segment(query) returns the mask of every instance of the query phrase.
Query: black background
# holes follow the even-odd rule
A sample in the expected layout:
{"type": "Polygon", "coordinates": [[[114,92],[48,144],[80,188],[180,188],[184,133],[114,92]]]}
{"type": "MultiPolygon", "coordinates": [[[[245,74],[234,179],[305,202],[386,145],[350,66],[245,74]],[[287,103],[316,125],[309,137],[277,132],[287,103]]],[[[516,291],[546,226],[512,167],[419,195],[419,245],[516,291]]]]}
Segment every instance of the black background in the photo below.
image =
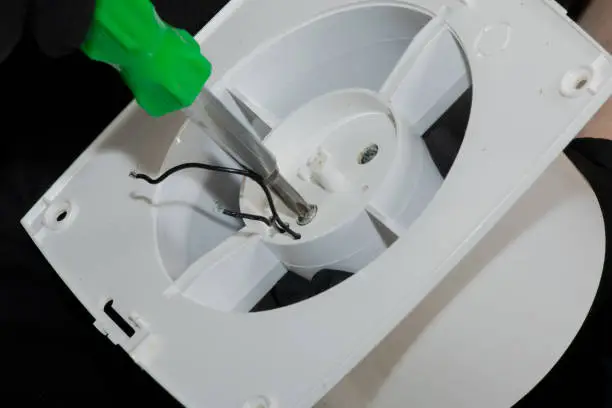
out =
{"type": "MultiPolygon", "coordinates": [[[[34,40],[27,33],[11,56],[0,66],[1,129],[2,152],[0,178],[2,186],[0,237],[0,368],[1,372],[0,393],[2,406],[41,406],[53,403],[65,406],[125,406],[129,404],[152,404],[161,408],[179,405],[118,348],[114,346],[92,326],[92,319],[64,285],[21,228],[19,221],[24,214],[80,153],[131,100],[131,95],[112,68],[90,61],[78,52],[55,60],[41,54],[34,40]]],[[[550,374],[519,406],[524,407],[557,405],[599,407],[605,404],[607,391],[610,338],[607,292],[608,284],[606,273],[594,308],[584,328],[565,356],[550,374]]],[[[574,142],[568,154],[594,186],[604,208],[612,208],[609,164],[612,160],[610,142],[574,142]]],[[[170,23],[196,33],[225,3],[216,0],[154,0],[161,16],[170,23]]],[[[565,5],[573,16],[577,16],[584,2],[566,1],[565,5]]]]}

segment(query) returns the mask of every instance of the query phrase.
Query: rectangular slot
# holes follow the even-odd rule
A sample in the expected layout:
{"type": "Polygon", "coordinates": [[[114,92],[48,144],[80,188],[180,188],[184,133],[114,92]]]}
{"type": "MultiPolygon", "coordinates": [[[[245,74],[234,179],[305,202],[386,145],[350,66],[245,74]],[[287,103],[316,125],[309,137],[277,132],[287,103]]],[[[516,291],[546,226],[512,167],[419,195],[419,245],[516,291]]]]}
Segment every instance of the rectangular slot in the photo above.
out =
{"type": "Polygon", "coordinates": [[[131,338],[135,333],[137,331],[112,307],[113,301],[111,298],[104,306],[103,310],[108,317],[125,333],[127,337],[131,338]]]}

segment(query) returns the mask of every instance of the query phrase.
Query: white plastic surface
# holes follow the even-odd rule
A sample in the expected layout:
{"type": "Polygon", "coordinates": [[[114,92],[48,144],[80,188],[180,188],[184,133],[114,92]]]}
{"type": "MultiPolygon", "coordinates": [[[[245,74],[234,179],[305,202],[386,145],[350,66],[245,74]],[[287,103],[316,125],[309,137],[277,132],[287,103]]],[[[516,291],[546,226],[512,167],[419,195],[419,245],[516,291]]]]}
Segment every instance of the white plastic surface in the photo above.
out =
{"type": "MultiPolygon", "coordinates": [[[[157,189],[126,177],[133,167],[152,175],[184,158],[225,160],[206,138],[194,139],[180,114],[154,120],[131,104],[24,217],[24,226],[55,269],[96,319],[96,326],[186,406],[243,407],[262,400],[274,407],[308,408],[318,401],[403,320],[414,318],[414,311],[538,178],[612,91],[609,56],[547,1],[494,0],[483,2],[441,0],[385,1],[312,0],[305,2],[282,0],[239,1],[232,1],[198,36],[203,52],[216,65],[212,82],[218,95],[260,132],[280,127],[289,114],[318,96],[341,89],[364,88],[382,94],[416,137],[472,82],[473,106],[465,140],[452,171],[418,218],[405,230],[380,208],[367,208],[377,221],[398,237],[391,247],[346,282],[308,301],[270,312],[242,314],[284,271],[258,239],[219,218],[212,205],[219,199],[237,203],[239,179],[218,185],[209,175],[194,172],[178,175],[157,189]],[[108,299],[137,332],[130,339],[102,310],[108,299]],[[568,76],[586,68],[592,75],[586,83],[574,82],[577,92],[567,95],[568,76]],[[58,212],[67,209],[66,221],[57,221],[58,212]],[[461,46],[453,49],[449,32],[461,46]],[[176,199],[179,205],[161,205],[176,199]]],[[[601,219],[596,216],[583,237],[592,237],[589,270],[569,314],[557,315],[548,308],[547,319],[558,319],[560,330],[551,329],[538,339],[556,352],[542,356],[528,353],[515,370],[493,406],[510,405],[552,366],[579,326],[593,297],[603,253],[601,219]]],[[[444,336],[450,343],[433,343],[414,356],[405,370],[426,367],[428,352],[460,350],[465,338],[444,336]]],[[[398,401],[431,398],[438,389],[415,382],[422,394],[381,393],[377,403],[393,407],[398,401]]],[[[471,352],[473,367],[494,367],[502,372],[509,361],[471,352]]],[[[403,368],[389,377],[381,374],[383,385],[398,390],[403,382],[403,368]]],[[[500,300],[498,281],[485,281],[481,294],[500,300]]],[[[567,213],[579,218],[593,213],[592,202],[567,213]]],[[[529,315],[506,313],[505,318],[518,327],[529,315]]],[[[524,285],[542,286],[548,277],[533,275],[524,285]]],[[[492,337],[505,353],[512,337],[492,337]]],[[[563,235],[555,230],[556,244],[570,240],[575,231],[563,235]]],[[[501,262],[518,262],[527,271],[526,260],[510,256],[501,262]]],[[[528,264],[537,270],[545,261],[536,257],[528,264]]],[[[567,190],[583,188],[575,182],[567,190]]],[[[561,289],[576,283],[569,279],[561,289]]]]}
{"type": "Polygon", "coordinates": [[[385,408],[408,407],[507,408],[513,405],[533,387],[562,355],[578,331],[589,309],[600,279],[605,243],[602,218],[598,203],[588,184],[566,158],[556,160],[510,211],[460,263],[443,282],[354,369],[315,407],[322,408],[366,407],[385,408]]]}

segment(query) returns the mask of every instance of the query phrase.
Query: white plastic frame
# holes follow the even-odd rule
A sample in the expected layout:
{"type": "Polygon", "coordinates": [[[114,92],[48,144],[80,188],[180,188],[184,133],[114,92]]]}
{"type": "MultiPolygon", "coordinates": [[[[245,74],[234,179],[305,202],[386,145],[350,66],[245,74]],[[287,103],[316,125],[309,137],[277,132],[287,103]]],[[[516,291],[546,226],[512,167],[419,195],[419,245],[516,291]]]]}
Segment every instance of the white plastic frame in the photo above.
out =
{"type": "Polygon", "coordinates": [[[292,1],[282,0],[234,1],[210,22],[197,37],[205,53],[215,64],[215,82],[256,46],[335,8],[383,4],[413,7],[441,18],[463,48],[470,67],[473,86],[472,114],[462,149],[449,176],[426,210],[386,253],[347,282],[309,301],[275,311],[253,314],[230,314],[207,309],[182,296],[172,296],[172,284],[157,257],[151,256],[150,249],[155,247],[155,227],[143,203],[129,198],[137,187],[140,194],[150,194],[152,189],[135,185],[125,176],[137,161],[141,169],[155,173],[184,118],[177,114],[160,120],[151,120],[134,105],[127,108],[24,217],[23,225],[70,288],[96,319],[97,327],[130,353],[135,360],[187,406],[236,407],[262,394],[275,407],[310,407],[347,373],[427,295],[535,181],[612,92],[609,55],[563,15],[563,10],[549,0],[475,1],[427,0],[390,2],[331,0],[292,1]],[[42,225],[49,206],[57,212],[56,203],[66,203],[80,213],[70,215],[63,229],[49,230],[42,225]],[[118,312],[129,319],[138,332],[129,339],[102,312],[103,305],[111,297],[118,312]],[[589,82],[572,92],[573,79],[588,72],[589,82]],[[131,231],[138,231],[138,242],[131,231]]]}

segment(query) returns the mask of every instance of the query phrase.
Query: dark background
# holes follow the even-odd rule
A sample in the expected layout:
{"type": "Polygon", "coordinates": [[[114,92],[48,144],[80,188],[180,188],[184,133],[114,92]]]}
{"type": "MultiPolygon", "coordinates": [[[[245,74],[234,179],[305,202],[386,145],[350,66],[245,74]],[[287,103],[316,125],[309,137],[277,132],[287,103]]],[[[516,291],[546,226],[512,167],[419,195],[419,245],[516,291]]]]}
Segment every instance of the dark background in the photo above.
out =
{"type": "MultiPolygon", "coordinates": [[[[125,406],[129,404],[153,404],[160,407],[179,406],[171,397],[133,363],[121,349],[114,346],[93,327],[91,317],[67,289],[18,224],[25,213],[81,152],[132,99],[113,68],[90,61],[79,52],[54,60],[41,54],[34,40],[27,33],[10,58],[0,65],[0,96],[4,102],[1,114],[3,152],[0,175],[2,186],[0,237],[0,358],[2,406],[40,406],[50,404],[96,406],[125,406]]],[[[587,323],[566,355],[545,380],[519,404],[520,408],[552,405],[599,407],[605,405],[608,382],[609,347],[607,298],[600,293],[587,323]]],[[[224,5],[220,0],[154,0],[160,16],[170,23],[195,33],[224,5]]],[[[610,142],[575,142],[567,153],[590,181],[604,204],[611,208],[609,175],[595,157],[599,155],[601,161],[612,160],[612,156],[602,156],[602,151],[610,150],[610,142]]],[[[585,1],[562,1],[572,17],[577,17],[585,1]]],[[[452,133],[464,126],[455,124],[445,130],[451,147],[462,135],[452,133]]],[[[465,117],[465,108],[458,107],[456,117],[465,117]]],[[[608,280],[604,278],[601,291],[607,292],[608,280]]],[[[429,142],[436,144],[445,139],[439,138],[429,142]]]]}

